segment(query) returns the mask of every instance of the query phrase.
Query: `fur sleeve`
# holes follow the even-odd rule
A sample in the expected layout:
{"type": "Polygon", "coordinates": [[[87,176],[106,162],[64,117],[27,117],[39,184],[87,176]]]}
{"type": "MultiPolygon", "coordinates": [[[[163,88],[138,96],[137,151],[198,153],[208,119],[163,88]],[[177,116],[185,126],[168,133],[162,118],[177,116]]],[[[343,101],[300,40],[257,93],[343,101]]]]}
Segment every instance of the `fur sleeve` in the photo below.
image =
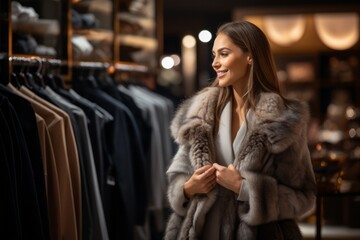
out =
{"type": "Polygon", "coordinates": [[[296,189],[280,184],[272,177],[252,172],[246,171],[242,173],[242,177],[246,178],[249,185],[249,201],[245,203],[240,204],[239,210],[239,214],[242,219],[243,220],[250,225],[257,225],[280,219],[295,219],[300,217],[313,208],[315,201],[315,192],[311,189],[296,189]]]}
{"type": "MultiPolygon", "coordinates": [[[[248,186],[249,201],[245,203],[240,204],[239,211],[239,216],[247,223],[251,225],[256,225],[280,219],[294,219],[299,218],[306,214],[314,208],[316,196],[316,185],[310,158],[307,150],[298,153],[298,159],[290,157],[285,159],[290,166],[283,163],[277,167],[273,175],[266,174],[249,170],[241,171],[242,177],[246,179],[248,186]]],[[[275,157],[274,161],[281,161],[283,160],[275,157]]]]}
{"type": "Polygon", "coordinates": [[[167,192],[169,202],[171,207],[177,214],[181,216],[185,216],[187,212],[187,204],[185,204],[189,201],[186,199],[184,195],[183,188],[184,183],[188,180],[190,176],[185,175],[181,174],[182,175],[178,174],[177,176],[173,178],[172,183],[169,185],[168,190],[168,194],[167,192]]]}
{"type": "Polygon", "coordinates": [[[174,157],[172,163],[167,171],[168,181],[168,188],[167,195],[169,203],[171,207],[178,215],[183,216],[187,213],[187,206],[183,203],[186,203],[186,199],[183,192],[183,186],[186,181],[190,178],[194,171],[189,161],[188,152],[187,147],[183,146],[180,146],[178,151],[174,157]]]}

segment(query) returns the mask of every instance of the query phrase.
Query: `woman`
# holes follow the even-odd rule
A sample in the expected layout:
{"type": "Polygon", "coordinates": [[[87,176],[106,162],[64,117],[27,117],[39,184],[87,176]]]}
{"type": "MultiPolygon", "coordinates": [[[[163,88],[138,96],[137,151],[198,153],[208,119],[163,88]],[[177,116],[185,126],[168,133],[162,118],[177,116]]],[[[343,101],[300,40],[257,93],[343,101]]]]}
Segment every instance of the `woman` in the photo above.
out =
{"type": "Polygon", "coordinates": [[[301,234],[295,220],[313,209],[315,200],[316,185],[307,144],[307,123],[309,115],[306,105],[298,101],[286,99],[281,95],[274,63],[267,38],[261,30],[250,22],[242,21],[226,23],[219,28],[213,47],[214,58],[212,66],[218,75],[214,83],[183,103],[178,110],[172,122],[171,128],[172,134],[179,147],[167,172],[169,181],[168,192],[168,199],[173,212],[167,224],[165,239],[301,239],[301,234]]]}

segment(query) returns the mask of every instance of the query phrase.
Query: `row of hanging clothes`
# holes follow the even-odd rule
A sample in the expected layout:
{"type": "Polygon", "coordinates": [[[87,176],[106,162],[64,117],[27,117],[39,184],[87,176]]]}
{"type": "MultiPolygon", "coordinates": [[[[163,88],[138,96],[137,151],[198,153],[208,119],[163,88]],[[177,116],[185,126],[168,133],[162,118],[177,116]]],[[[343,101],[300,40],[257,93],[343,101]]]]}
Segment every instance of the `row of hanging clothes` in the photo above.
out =
{"type": "Polygon", "coordinates": [[[61,63],[34,59],[23,59],[12,59],[11,81],[0,84],[0,115],[1,129],[0,139],[1,179],[0,183],[5,191],[0,199],[0,222],[1,234],[9,239],[97,239],[152,239],[164,230],[164,222],[166,213],[166,184],[165,171],[170,162],[176,147],[170,137],[169,125],[174,111],[174,103],[166,97],[146,87],[137,79],[119,83],[106,72],[107,67],[100,63],[73,66],[71,87],[66,86],[60,74],[61,63]]]}

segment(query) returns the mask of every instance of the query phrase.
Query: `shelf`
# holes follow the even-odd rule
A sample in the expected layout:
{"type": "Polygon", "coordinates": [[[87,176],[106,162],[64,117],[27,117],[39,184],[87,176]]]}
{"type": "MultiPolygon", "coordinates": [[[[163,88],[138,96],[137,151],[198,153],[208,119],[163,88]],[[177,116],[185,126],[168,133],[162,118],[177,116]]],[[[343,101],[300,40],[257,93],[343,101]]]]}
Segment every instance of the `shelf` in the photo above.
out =
{"type": "Polygon", "coordinates": [[[128,12],[121,12],[117,14],[118,19],[121,20],[128,21],[132,23],[137,23],[141,25],[145,28],[151,29],[155,31],[156,23],[154,18],[150,17],[136,15],[128,12]]]}
{"type": "Polygon", "coordinates": [[[156,14],[155,13],[155,5],[157,1],[158,0],[150,0],[146,1],[130,1],[121,6],[118,12],[123,13],[125,12],[131,14],[135,16],[146,18],[150,18],[155,19],[156,14]]]}
{"type": "Polygon", "coordinates": [[[82,30],[75,29],[73,31],[73,35],[83,36],[89,40],[90,41],[102,41],[113,44],[112,43],[114,35],[113,31],[105,29],[80,29],[82,30]]]}
{"type": "Polygon", "coordinates": [[[17,32],[26,34],[39,35],[49,35],[58,36],[60,33],[60,25],[58,20],[48,19],[39,19],[35,21],[31,21],[13,20],[12,22],[12,26],[13,32],[17,32]]]}
{"type": "Polygon", "coordinates": [[[74,7],[79,10],[84,11],[90,12],[103,13],[111,15],[113,10],[113,2],[111,1],[81,1],[75,4],[74,3],[74,7]]]}
{"type": "MultiPolygon", "coordinates": [[[[3,33],[12,33],[8,40],[10,44],[3,44],[4,48],[2,51],[4,58],[15,57],[50,59],[59,59],[66,68],[63,72],[67,79],[71,79],[73,63],[90,62],[109,63],[119,71],[130,71],[157,74],[159,50],[163,48],[159,45],[162,28],[162,13],[157,11],[162,5],[162,0],[133,1],[119,0],[79,0],[49,1],[44,0],[34,1],[22,0],[18,3],[35,10],[39,18],[29,21],[18,20],[12,16],[9,7],[4,8],[0,15],[2,24],[3,33]],[[6,31],[4,27],[8,27],[10,31],[6,31]]],[[[10,7],[12,1],[8,0],[6,6],[10,7]]],[[[4,66],[5,71],[11,68],[4,66]]]]}
{"type": "Polygon", "coordinates": [[[146,50],[151,50],[156,51],[158,44],[156,39],[151,37],[138,36],[136,35],[124,34],[122,35],[118,35],[117,37],[120,44],[121,45],[123,45],[146,50]]]}
{"type": "Polygon", "coordinates": [[[135,15],[127,12],[122,12],[117,15],[120,22],[120,33],[128,34],[133,33],[133,34],[149,36],[154,36],[154,35],[156,28],[156,23],[154,19],[152,18],[135,15]]]}

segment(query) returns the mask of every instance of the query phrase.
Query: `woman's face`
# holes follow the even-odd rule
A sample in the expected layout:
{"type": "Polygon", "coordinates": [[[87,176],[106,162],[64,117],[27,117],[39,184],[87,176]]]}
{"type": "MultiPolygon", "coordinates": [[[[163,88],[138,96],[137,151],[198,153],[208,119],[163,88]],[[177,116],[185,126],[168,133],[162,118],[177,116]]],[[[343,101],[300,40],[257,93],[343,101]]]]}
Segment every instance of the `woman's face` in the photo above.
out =
{"type": "Polygon", "coordinates": [[[212,52],[214,59],[212,63],[213,68],[217,74],[217,77],[219,81],[219,86],[222,87],[232,86],[233,87],[244,87],[248,80],[250,66],[249,64],[251,60],[249,53],[244,53],[242,49],[235,45],[227,35],[220,33],[215,39],[212,52]]]}

